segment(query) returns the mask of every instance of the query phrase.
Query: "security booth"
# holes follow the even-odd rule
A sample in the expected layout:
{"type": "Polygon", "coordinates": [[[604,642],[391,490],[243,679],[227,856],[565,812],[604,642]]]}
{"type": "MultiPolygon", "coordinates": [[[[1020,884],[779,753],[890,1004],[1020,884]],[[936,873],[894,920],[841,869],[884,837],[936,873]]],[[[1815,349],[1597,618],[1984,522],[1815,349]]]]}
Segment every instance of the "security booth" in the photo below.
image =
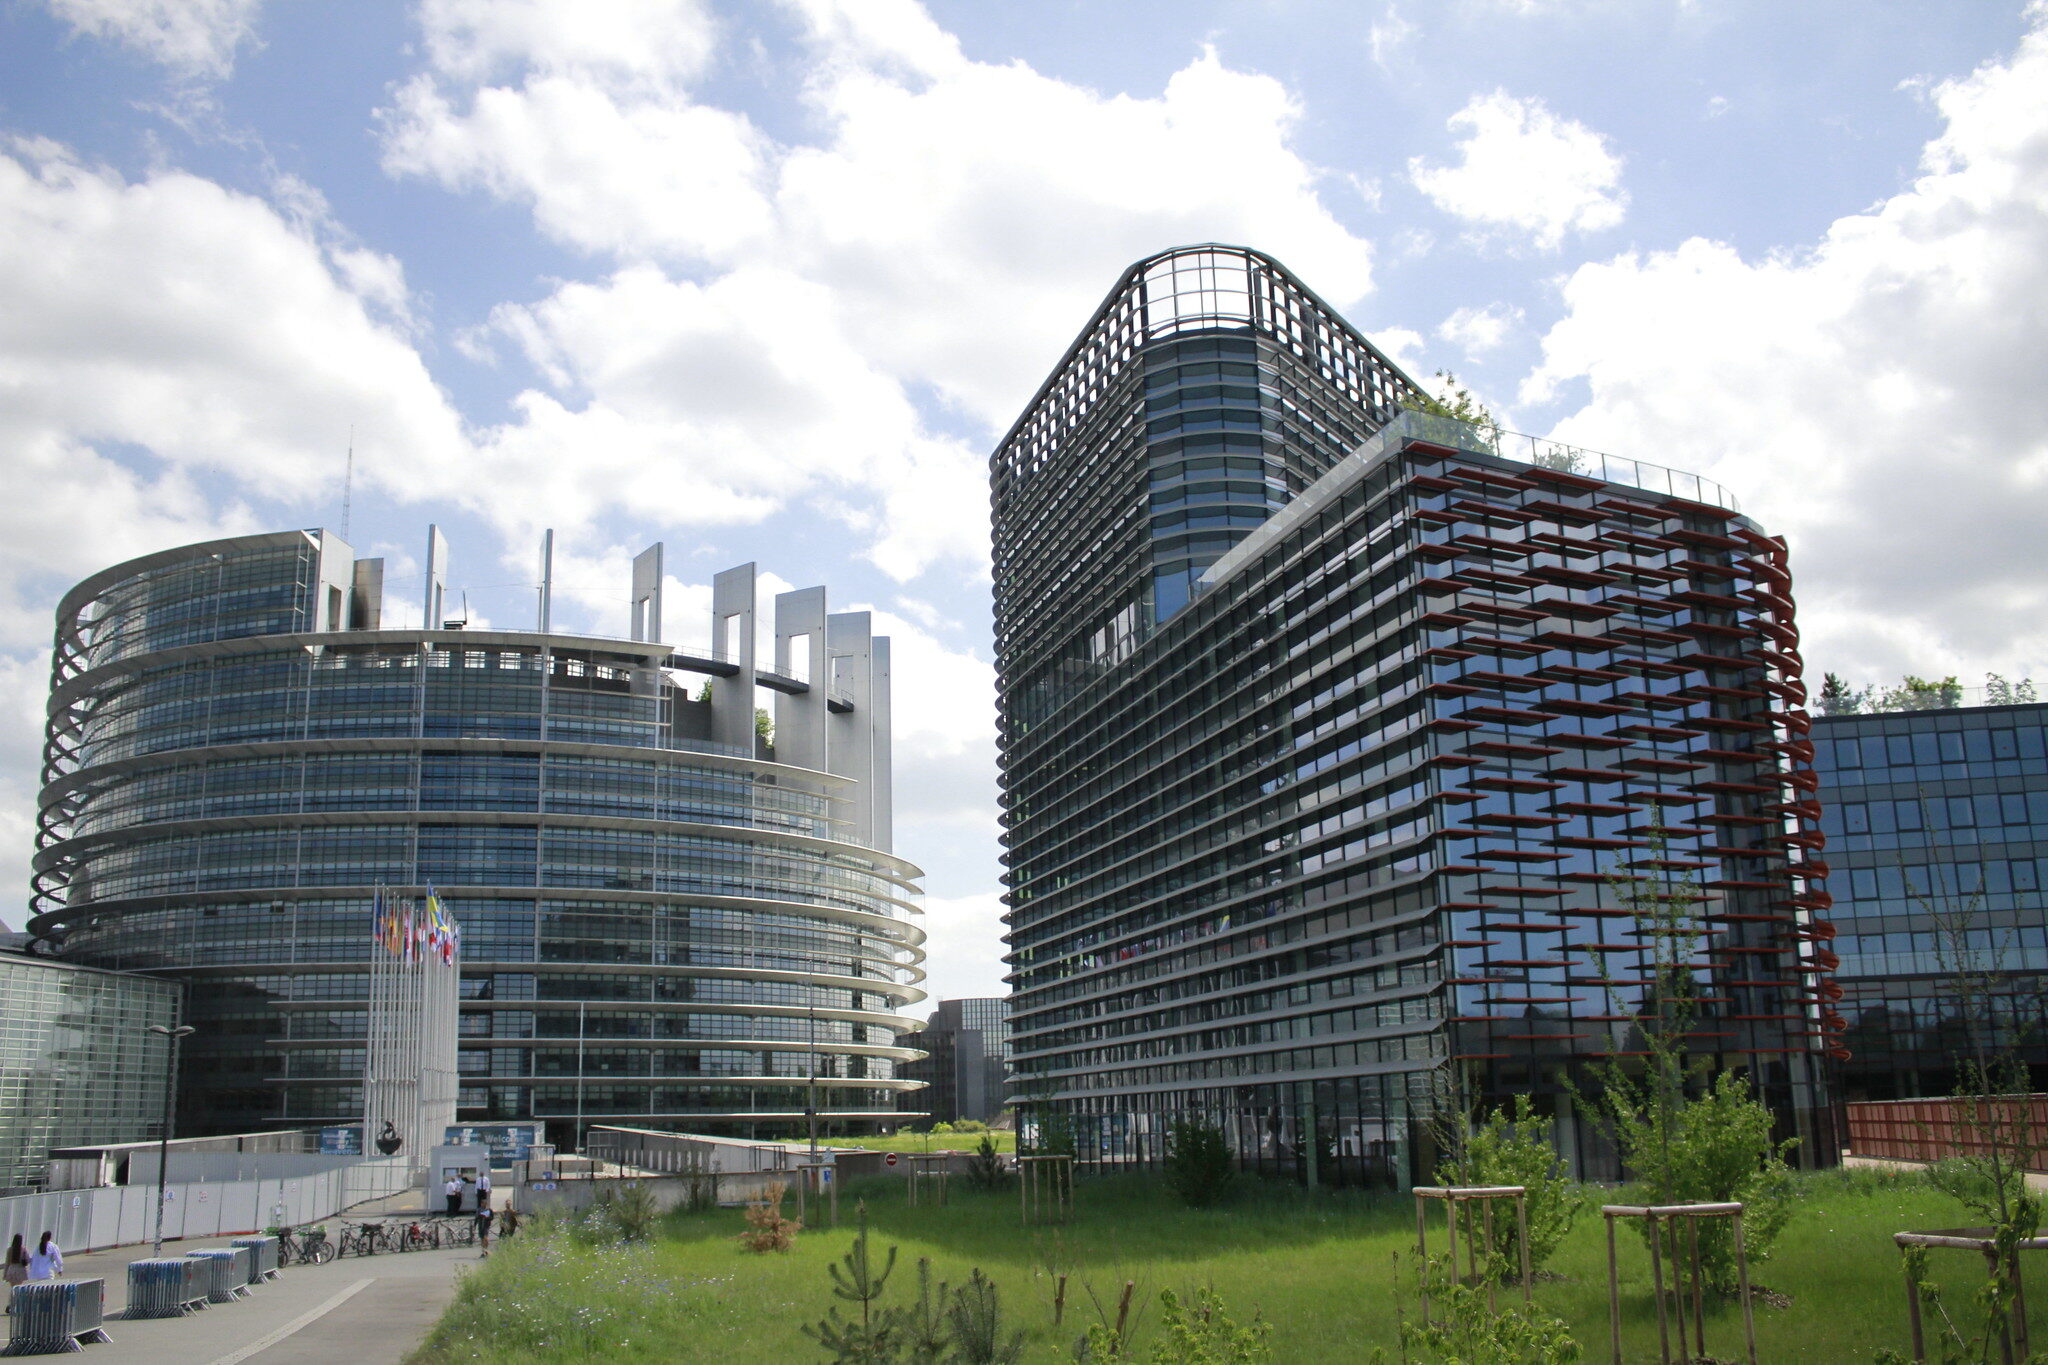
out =
{"type": "Polygon", "coordinates": [[[491,1170],[491,1153],[489,1148],[480,1144],[436,1145],[431,1151],[424,1191],[427,1209],[438,1213],[445,1209],[445,1187],[451,1176],[462,1183],[459,1212],[474,1213],[477,1207],[477,1178],[491,1170]]]}

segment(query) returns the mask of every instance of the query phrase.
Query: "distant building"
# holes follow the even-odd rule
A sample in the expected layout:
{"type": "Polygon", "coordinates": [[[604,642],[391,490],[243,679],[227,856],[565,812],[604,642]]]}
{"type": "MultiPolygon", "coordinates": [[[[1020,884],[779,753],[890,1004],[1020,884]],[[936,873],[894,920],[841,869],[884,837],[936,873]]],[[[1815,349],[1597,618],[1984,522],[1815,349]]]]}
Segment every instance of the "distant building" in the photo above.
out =
{"type": "Polygon", "coordinates": [[[1934,690],[1923,698],[1927,709],[1820,716],[1814,730],[1827,840],[1825,889],[1832,897],[1840,1013],[1847,1021],[1840,1075],[1844,1099],[1889,1099],[1940,1096],[1953,1092],[1956,1060],[1971,1053],[1973,1027],[1995,1048],[2017,1043],[2038,1087],[2048,1083],[2048,704],[1962,706],[1960,695],[1934,690]],[[1958,967],[1991,975],[1980,1018],[1972,1021],[1955,986],[1958,967]]]}
{"type": "Polygon", "coordinates": [[[1689,1045],[1706,1064],[1747,1074],[1806,1162],[1837,1151],[1822,1081],[1828,1019],[1813,848],[1820,834],[1787,550],[1709,479],[1427,414],[1414,381],[1269,256],[1214,244],[1167,251],[1129,267],[992,456],[994,613],[1011,1002],[1020,1117],[1070,1123],[1084,1162],[1153,1163],[1177,1114],[1220,1123],[1242,1162],[1309,1182],[1407,1183],[1435,1167],[1428,1117],[1452,1084],[1487,1102],[1533,1094],[1579,1174],[1611,1175],[1614,1157],[1570,1102],[1603,1060],[1641,1052],[1627,1022],[1655,993],[1648,942],[1685,940],[1700,1007],[1689,1045]],[[1683,900],[1698,927],[1674,936],[1641,909],[1683,900]]]}
{"type": "Polygon", "coordinates": [[[924,1030],[909,1040],[929,1054],[924,1060],[905,1063],[900,1072],[908,1078],[926,1081],[928,1089],[919,1096],[920,1104],[931,1111],[932,1122],[969,1119],[992,1123],[1001,1113],[1007,1101],[1010,1048],[1006,998],[968,998],[941,1001],[924,1030]]]}
{"type": "Polygon", "coordinates": [[[921,1116],[915,1085],[897,1077],[923,952],[915,866],[891,852],[888,646],[864,613],[830,613],[822,586],[773,599],[774,658],[757,659],[755,566],[720,572],[693,647],[664,633],[660,545],[633,561],[630,634],[598,638],[553,630],[544,580],[534,628],[471,629],[452,608],[445,539],[432,531],[411,605],[388,602],[384,566],[319,528],[250,535],[165,550],[92,574],[59,604],[31,928],[69,960],[190,982],[193,1035],[180,1070],[183,1135],[360,1122],[373,905],[379,890],[410,899],[433,887],[461,927],[458,1122],[544,1121],[559,1144],[595,1123],[698,1128],[765,1137],[804,1130],[812,1078],[826,1131],[861,1131],[921,1116]],[[773,694],[773,743],[757,733],[757,687],[773,694]]]}
{"type": "Polygon", "coordinates": [[[51,1148],[139,1141],[160,1135],[169,1048],[164,1038],[148,1033],[150,1025],[174,1026],[179,1022],[181,990],[175,983],[74,965],[46,957],[0,950],[0,1188],[42,1184],[51,1148]]]}

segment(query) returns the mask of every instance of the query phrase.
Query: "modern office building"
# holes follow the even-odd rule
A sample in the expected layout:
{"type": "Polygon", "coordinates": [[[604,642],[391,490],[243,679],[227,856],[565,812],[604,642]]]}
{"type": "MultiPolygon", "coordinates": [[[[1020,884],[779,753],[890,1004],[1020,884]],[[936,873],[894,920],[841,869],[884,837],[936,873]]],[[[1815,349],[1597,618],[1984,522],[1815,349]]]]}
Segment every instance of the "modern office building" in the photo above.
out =
{"type": "Polygon", "coordinates": [[[51,1149],[87,1144],[142,1141],[159,1135],[171,1052],[166,1038],[148,1032],[151,1026],[174,1027],[180,1022],[181,990],[175,983],[124,973],[97,970],[21,952],[0,950],[0,1189],[42,1185],[51,1149]]]}
{"type": "Polygon", "coordinates": [[[897,1075],[922,958],[914,866],[890,852],[889,649],[863,613],[828,613],[822,587],[775,598],[773,667],[757,663],[753,565],[715,578],[710,648],[681,652],[663,636],[659,545],[634,562],[629,635],[591,638],[551,630],[548,573],[542,571],[538,630],[472,629],[449,617],[445,539],[430,532],[417,626],[395,626],[380,560],[360,559],[333,533],[315,529],[238,537],[151,554],[91,576],[59,605],[31,929],[72,962],[146,972],[189,986],[193,1025],[181,1081],[181,1134],[359,1122],[373,896],[438,894],[462,928],[459,1120],[546,1120],[552,1139],[572,1143],[585,1123],[704,1127],[767,1136],[801,1129],[812,1089],[828,1132],[897,1123],[922,1112],[897,1075]],[[756,686],[774,692],[773,744],[756,737],[756,686]]]}
{"type": "Polygon", "coordinates": [[[901,1074],[928,1084],[920,1099],[934,1122],[968,1119],[988,1123],[997,1119],[1007,1104],[1010,1053],[1006,998],[982,997],[941,1001],[923,1030],[910,1040],[927,1054],[924,1058],[903,1064],[901,1074]]]}
{"type": "Polygon", "coordinates": [[[1127,271],[993,455],[994,588],[1014,1070],[1026,1125],[1053,1114],[1072,1122],[1084,1161],[1154,1161],[1173,1115],[1198,1112],[1224,1124],[1243,1162],[1315,1181],[1406,1182],[1430,1172],[1425,1115],[1448,1090],[1491,1100],[1526,1091],[1557,1116],[1560,1147],[1583,1173],[1608,1173],[1612,1158],[1564,1100],[1591,1061],[1641,1055],[1629,1018],[1643,1006],[1657,921],[1681,912],[1700,1009],[1691,1046],[1724,1067],[1745,1069],[1810,1162],[1834,1152],[1816,1061],[1837,1028],[1818,986],[1828,967],[1814,783],[1785,547],[1739,513],[1726,491],[1692,476],[1401,410],[1418,392],[1396,366],[1269,257],[1237,247],[1170,250],[1127,271]]]}
{"type": "Polygon", "coordinates": [[[2048,1079],[2048,835],[2048,704],[1965,705],[1955,692],[1932,691],[1920,700],[1928,709],[1823,715],[1815,722],[1816,770],[1822,780],[1829,873],[1824,887],[1833,897],[1841,1013],[1849,1023],[1839,1075],[1844,1099],[1933,1098],[1954,1093],[1957,1059],[2016,1047],[2039,1083],[2048,1079]],[[1959,972],[1977,984],[1959,989],[1959,972]]]}

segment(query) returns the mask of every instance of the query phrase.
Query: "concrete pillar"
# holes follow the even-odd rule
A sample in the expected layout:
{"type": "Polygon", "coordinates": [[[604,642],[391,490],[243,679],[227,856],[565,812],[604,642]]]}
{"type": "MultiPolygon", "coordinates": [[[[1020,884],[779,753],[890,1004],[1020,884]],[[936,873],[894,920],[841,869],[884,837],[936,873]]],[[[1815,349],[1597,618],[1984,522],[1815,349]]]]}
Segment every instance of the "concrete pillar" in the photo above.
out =
{"type": "Polygon", "coordinates": [[[820,586],[779,594],[775,599],[776,663],[774,672],[809,683],[807,691],[796,696],[777,691],[775,702],[775,743],[778,762],[829,771],[828,709],[827,702],[830,680],[826,589],[820,586]]]}
{"type": "Polygon", "coordinates": [[[756,693],[756,569],[752,562],[716,573],[713,580],[711,649],[719,657],[738,666],[735,677],[714,677],[711,682],[713,740],[749,755],[754,753],[756,693]]]}
{"type": "Polygon", "coordinates": [[[632,563],[631,606],[631,627],[629,639],[642,641],[662,641],[663,545],[658,542],[636,556],[632,563]]]}

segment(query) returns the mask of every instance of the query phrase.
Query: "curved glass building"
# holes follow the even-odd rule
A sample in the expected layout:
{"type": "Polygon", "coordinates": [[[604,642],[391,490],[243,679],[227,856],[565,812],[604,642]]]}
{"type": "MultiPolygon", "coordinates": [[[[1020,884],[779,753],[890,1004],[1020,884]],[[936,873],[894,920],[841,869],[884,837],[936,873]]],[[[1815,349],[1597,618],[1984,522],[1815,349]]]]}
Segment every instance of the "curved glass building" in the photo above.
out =
{"type": "Polygon", "coordinates": [[[752,565],[718,575],[712,630],[728,647],[681,654],[661,640],[659,546],[635,562],[633,639],[552,633],[543,582],[538,631],[470,630],[443,615],[445,542],[431,534],[421,628],[384,628],[382,568],[323,530],[241,536],[153,554],[103,571],[75,587],[58,609],[31,928],[72,961],[184,980],[195,1026],[181,1082],[181,1133],[360,1121],[372,896],[380,885],[406,895],[434,887],[463,926],[459,1119],[548,1121],[551,1139],[572,1141],[582,1123],[625,1121],[770,1136],[802,1129],[813,1105],[826,1127],[849,1132],[916,1114],[898,1007],[922,997],[916,868],[889,852],[888,644],[861,614],[827,614],[821,587],[776,598],[776,667],[756,668],[752,565]],[[756,686],[775,691],[775,742],[757,736],[756,686]]]}

